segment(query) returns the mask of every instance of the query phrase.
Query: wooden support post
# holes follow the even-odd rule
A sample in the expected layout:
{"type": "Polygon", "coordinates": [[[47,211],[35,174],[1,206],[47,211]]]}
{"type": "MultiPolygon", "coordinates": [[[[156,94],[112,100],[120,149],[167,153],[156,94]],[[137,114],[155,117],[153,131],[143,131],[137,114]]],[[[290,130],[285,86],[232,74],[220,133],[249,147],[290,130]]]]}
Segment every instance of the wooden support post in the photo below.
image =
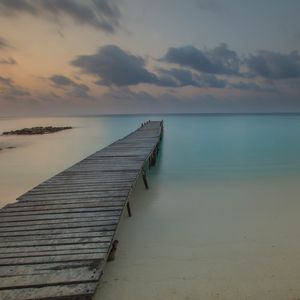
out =
{"type": "Polygon", "coordinates": [[[163,122],[162,120],[160,124],[161,128],[160,137],[160,142],[162,139],[163,131],[164,129],[163,122]]]}
{"type": "Polygon", "coordinates": [[[131,203],[127,202],[127,208],[128,216],[131,217],[132,216],[130,204],[131,203]]]}
{"type": "Polygon", "coordinates": [[[152,167],[153,165],[153,154],[151,153],[149,160],[149,166],[152,167]]]}
{"type": "Polygon", "coordinates": [[[119,244],[118,240],[114,240],[112,244],[112,246],[108,256],[107,261],[113,261],[115,258],[115,256],[117,248],[118,242],[119,244]]]}
{"type": "Polygon", "coordinates": [[[146,173],[143,169],[142,174],[142,176],[144,184],[146,189],[149,189],[149,186],[147,180],[146,173]]]}
{"type": "Polygon", "coordinates": [[[152,155],[152,166],[155,166],[156,162],[156,151],[155,149],[152,155]]]}

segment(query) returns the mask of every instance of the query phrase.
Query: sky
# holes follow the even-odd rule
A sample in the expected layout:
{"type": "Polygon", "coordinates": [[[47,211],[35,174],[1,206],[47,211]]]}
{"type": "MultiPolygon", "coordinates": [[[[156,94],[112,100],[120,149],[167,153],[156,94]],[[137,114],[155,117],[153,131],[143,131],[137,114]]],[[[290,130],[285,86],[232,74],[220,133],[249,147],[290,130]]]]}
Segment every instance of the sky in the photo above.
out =
{"type": "Polygon", "coordinates": [[[0,0],[0,116],[25,115],[55,115],[157,113],[211,113],[300,112],[300,23],[299,18],[300,0],[151,0],[0,0]]]}

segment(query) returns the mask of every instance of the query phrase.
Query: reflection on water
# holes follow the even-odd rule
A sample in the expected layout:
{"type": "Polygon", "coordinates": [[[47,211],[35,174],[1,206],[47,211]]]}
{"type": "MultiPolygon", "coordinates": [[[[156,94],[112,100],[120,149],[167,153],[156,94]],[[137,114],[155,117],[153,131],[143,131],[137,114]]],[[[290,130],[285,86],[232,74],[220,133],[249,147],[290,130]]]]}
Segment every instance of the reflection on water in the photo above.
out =
{"type": "Polygon", "coordinates": [[[298,198],[300,173],[300,116],[279,116],[162,116],[64,118],[22,119],[0,119],[0,131],[36,126],[75,126],[73,130],[43,136],[17,137],[0,137],[0,143],[16,144],[17,148],[0,152],[0,205],[13,201],[18,195],[104,146],[134,130],[143,120],[164,118],[165,131],[158,165],[152,170],[149,178],[150,190],[145,191],[140,181],[132,198],[132,218],[124,218],[118,232],[119,246],[116,260],[108,265],[95,299],[205,299],[297,299],[300,294],[299,276],[300,272],[300,241],[298,237],[300,203],[298,198]]]}

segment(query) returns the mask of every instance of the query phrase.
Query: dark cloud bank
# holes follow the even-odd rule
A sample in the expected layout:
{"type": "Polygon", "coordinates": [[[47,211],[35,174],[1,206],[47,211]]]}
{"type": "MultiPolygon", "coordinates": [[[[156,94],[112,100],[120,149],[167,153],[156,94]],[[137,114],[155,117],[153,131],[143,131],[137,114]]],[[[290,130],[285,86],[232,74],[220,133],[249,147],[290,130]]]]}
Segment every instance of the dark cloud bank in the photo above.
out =
{"type": "Polygon", "coordinates": [[[106,45],[108,46],[101,47],[97,53],[90,55],[84,55],[80,56],[71,62],[72,65],[77,67],[86,73],[96,76],[98,79],[97,84],[111,86],[128,86],[143,83],[153,84],[158,86],[171,87],[195,86],[200,87],[210,87],[221,88],[225,86],[225,81],[216,78],[214,74],[201,74],[193,72],[191,70],[179,68],[168,68],[170,69],[159,68],[156,73],[147,70],[146,65],[146,61],[142,57],[134,55],[114,45],[106,45]]]}
{"type": "Polygon", "coordinates": [[[275,79],[279,79],[300,78],[300,57],[299,52],[295,51],[288,54],[282,54],[277,52],[265,51],[258,51],[257,55],[250,55],[250,57],[246,59],[246,63],[249,69],[254,75],[258,75],[266,78],[275,79]]]}
{"type": "Polygon", "coordinates": [[[164,61],[182,66],[191,68],[197,71],[206,73],[215,74],[239,75],[239,71],[241,62],[236,52],[229,49],[226,44],[222,44],[214,49],[208,50],[202,50],[198,49],[193,46],[188,46],[176,48],[169,48],[169,49],[161,61],[164,61]]]}
{"type": "Polygon", "coordinates": [[[232,50],[230,50],[226,44],[222,44],[214,49],[206,50],[201,50],[192,46],[188,46],[176,48],[170,48],[161,60],[170,63],[190,68],[200,72],[222,75],[231,75],[239,77],[259,76],[263,78],[272,79],[300,78],[300,56],[298,50],[287,54],[269,51],[258,51],[254,54],[251,54],[244,59],[240,58],[236,52],[232,50]],[[242,66],[246,67],[249,73],[246,72],[242,73],[241,68],[242,66]]]}
{"type": "Polygon", "coordinates": [[[83,1],[71,0],[0,0],[0,15],[5,16],[12,16],[23,13],[33,15],[31,16],[49,17],[56,18],[62,16],[69,16],[74,22],[91,26],[109,33],[113,33],[120,25],[121,14],[119,9],[114,0],[87,0],[83,1]]]}
{"type": "Polygon", "coordinates": [[[115,85],[119,86],[128,85],[134,85],[140,83],[153,83],[157,80],[156,76],[145,68],[145,63],[144,59],[127,52],[116,46],[112,45],[101,47],[96,54],[79,56],[77,59],[72,62],[73,65],[80,68],[85,72],[98,76],[100,78],[98,82],[99,84],[108,85],[115,85]]]}
{"type": "Polygon", "coordinates": [[[146,62],[144,58],[137,56],[114,45],[108,45],[100,48],[95,54],[87,55],[81,55],[71,62],[71,64],[86,73],[92,75],[97,79],[96,83],[100,85],[123,87],[135,85],[143,83],[166,87],[175,87],[193,86],[203,88],[225,88],[245,90],[250,90],[260,92],[278,92],[271,80],[300,78],[300,56],[298,52],[293,52],[289,54],[284,54],[268,51],[258,51],[257,53],[249,55],[245,58],[241,58],[236,52],[228,48],[227,44],[221,44],[217,48],[201,50],[193,46],[177,47],[169,48],[165,55],[156,62],[170,67],[157,68],[155,72],[149,70],[146,66],[146,62]],[[261,85],[253,81],[255,79],[264,80],[265,84],[261,85]]]}

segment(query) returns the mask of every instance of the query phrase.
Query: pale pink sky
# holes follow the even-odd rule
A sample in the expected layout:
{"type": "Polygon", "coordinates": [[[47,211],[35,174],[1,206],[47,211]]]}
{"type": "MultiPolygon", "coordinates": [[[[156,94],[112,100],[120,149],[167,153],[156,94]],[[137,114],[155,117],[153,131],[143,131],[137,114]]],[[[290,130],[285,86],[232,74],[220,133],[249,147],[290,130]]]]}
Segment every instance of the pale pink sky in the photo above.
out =
{"type": "Polygon", "coordinates": [[[161,112],[249,112],[300,111],[300,53],[300,28],[298,17],[300,2],[291,0],[240,1],[202,0],[175,1],[101,0],[53,0],[21,0],[17,2],[0,0],[0,115],[82,114],[161,112]]]}

